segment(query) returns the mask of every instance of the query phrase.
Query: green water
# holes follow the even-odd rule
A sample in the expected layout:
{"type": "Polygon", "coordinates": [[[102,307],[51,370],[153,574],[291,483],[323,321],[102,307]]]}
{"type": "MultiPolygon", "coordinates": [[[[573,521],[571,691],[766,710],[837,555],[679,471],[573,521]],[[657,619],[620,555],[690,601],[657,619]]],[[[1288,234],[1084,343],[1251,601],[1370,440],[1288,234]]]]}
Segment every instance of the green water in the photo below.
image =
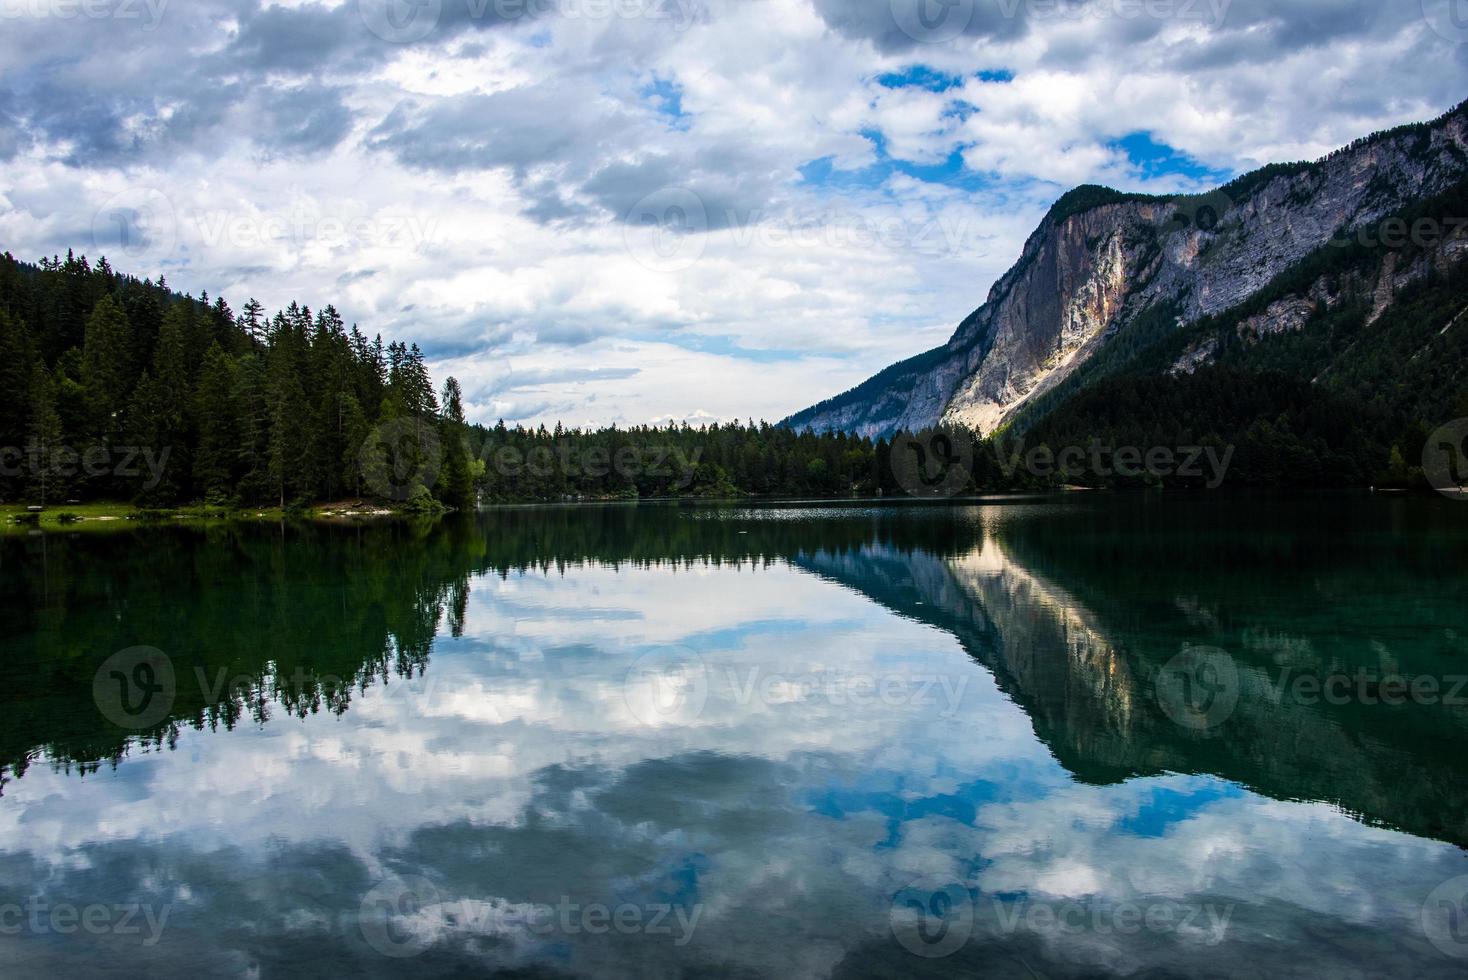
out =
{"type": "Polygon", "coordinates": [[[637,506],[502,510],[435,526],[167,528],[0,539],[0,601],[7,627],[0,673],[0,976],[729,976],[1463,976],[1468,956],[1468,503],[1362,495],[1282,499],[1077,496],[954,506],[637,506]]]}

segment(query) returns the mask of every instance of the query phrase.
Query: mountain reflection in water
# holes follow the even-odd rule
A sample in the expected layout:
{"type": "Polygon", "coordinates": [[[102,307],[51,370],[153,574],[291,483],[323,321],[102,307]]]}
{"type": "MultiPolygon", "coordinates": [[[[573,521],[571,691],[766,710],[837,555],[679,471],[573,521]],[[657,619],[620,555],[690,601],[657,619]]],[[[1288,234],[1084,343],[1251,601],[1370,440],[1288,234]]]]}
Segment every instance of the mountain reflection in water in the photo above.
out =
{"type": "Polygon", "coordinates": [[[1097,973],[1460,974],[1452,932],[1434,931],[1429,892],[1468,871],[1467,688],[1450,695],[1466,663],[1468,519],[1448,501],[1093,498],[952,506],[670,506],[509,509],[433,526],[165,529],[0,540],[0,601],[11,630],[0,672],[0,908],[45,902],[168,910],[157,935],[31,927],[0,934],[0,956],[16,973],[302,975],[328,970],[381,976],[513,972],[523,975],[1093,975],[1097,973]],[[163,715],[138,732],[110,721],[93,681],[109,656],[139,646],[161,650],[173,675],[163,715]],[[1199,726],[1169,702],[1168,674],[1188,650],[1227,658],[1229,710],[1199,726]],[[901,916],[949,885],[965,913],[942,939],[914,950],[901,916]],[[1381,704],[1394,676],[1440,680],[1440,697],[1381,704]],[[1354,678],[1346,699],[1301,697],[1300,678],[1354,678]],[[432,901],[372,907],[404,881],[431,890],[432,901]],[[626,912],[620,926],[577,918],[593,906],[626,912]],[[1158,914],[1150,926],[1125,927],[1129,907],[1158,914]]]}

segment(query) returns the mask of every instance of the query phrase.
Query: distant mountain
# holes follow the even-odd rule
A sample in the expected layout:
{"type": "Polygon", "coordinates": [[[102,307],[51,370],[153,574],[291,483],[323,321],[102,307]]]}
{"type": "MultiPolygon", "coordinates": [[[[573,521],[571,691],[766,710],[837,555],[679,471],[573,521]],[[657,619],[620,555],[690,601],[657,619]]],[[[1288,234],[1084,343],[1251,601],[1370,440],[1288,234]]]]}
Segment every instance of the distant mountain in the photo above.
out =
{"type": "Polygon", "coordinates": [[[1060,198],[1027,241],[1016,265],[993,286],[986,302],[960,324],[947,344],[887,368],[865,383],[785,419],[792,428],[881,436],[956,423],[986,434],[1046,429],[1089,430],[1114,419],[1117,398],[1150,384],[1136,411],[1183,397],[1206,429],[1210,407],[1196,405],[1198,389],[1268,377],[1272,393],[1299,383],[1293,399],[1375,399],[1384,418],[1443,421],[1462,396],[1463,332],[1447,330],[1468,303],[1462,272],[1468,241],[1468,111],[1468,102],[1430,123],[1415,124],[1364,138],[1316,162],[1270,165],[1206,195],[1167,199],[1084,185],[1060,198]]]}

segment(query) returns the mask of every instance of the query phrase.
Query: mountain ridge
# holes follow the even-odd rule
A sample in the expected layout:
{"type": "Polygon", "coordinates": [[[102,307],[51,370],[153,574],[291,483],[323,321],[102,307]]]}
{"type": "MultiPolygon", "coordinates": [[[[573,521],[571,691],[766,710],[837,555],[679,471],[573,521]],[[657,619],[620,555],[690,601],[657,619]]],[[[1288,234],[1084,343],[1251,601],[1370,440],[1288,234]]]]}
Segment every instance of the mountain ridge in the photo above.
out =
{"type": "Polygon", "coordinates": [[[782,424],[800,429],[845,431],[875,437],[945,425],[962,425],[986,435],[1024,421],[1029,406],[1057,389],[1120,334],[1142,321],[1170,316],[1179,331],[1238,307],[1344,232],[1353,233],[1468,179],[1468,105],[1466,101],[1431,122],[1412,123],[1363,137],[1314,161],[1269,164],[1205,193],[1168,198],[1082,184],[1059,198],[1027,239],[1015,264],[993,284],[983,305],[963,320],[947,343],[890,366],[855,387],[788,417],[782,424]]]}

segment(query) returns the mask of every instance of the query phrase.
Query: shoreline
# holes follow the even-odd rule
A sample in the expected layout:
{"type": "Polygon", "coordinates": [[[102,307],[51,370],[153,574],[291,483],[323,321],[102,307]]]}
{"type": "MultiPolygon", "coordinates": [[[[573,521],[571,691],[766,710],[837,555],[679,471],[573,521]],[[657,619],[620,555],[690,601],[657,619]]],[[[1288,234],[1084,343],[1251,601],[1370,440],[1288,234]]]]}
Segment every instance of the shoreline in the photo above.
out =
{"type": "MultiPolygon", "coordinates": [[[[303,508],[237,508],[200,504],[152,509],[128,503],[98,501],[76,504],[49,505],[36,514],[25,504],[0,504],[0,535],[16,535],[34,532],[91,532],[171,525],[203,526],[245,522],[260,523],[308,522],[319,523],[358,523],[426,517],[437,519],[457,512],[450,510],[424,515],[397,503],[356,500],[313,504],[303,508]]],[[[475,512],[532,508],[566,508],[618,505],[671,504],[828,506],[833,505],[886,505],[981,504],[1073,495],[1100,496],[1161,493],[1159,489],[1123,489],[1068,486],[1046,490],[1008,491],[938,498],[881,496],[784,497],[780,496],[604,498],[484,502],[475,512]]],[[[1277,491],[1249,487],[1245,493],[1359,494],[1431,498],[1434,494],[1413,489],[1336,487],[1277,491]]],[[[1167,495],[1196,495],[1186,491],[1173,491],[1167,495]]],[[[1453,495],[1444,491],[1441,495],[1452,500],[1453,495]]]]}
{"type": "Polygon", "coordinates": [[[61,532],[120,530],[146,526],[213,525],[244,522],[271,523],[302,520],[325,523],[362,522],[420,516],[395,505],[365,502],[316,504],[300,509],[264,508],[235,508],[204,504],[159,508],[146,508],[130,503],[96,501],[86,503],[49,505],[36,514],[25,504],[0,504],[0,535],[14,535],[40,531],[61,532]]]}

